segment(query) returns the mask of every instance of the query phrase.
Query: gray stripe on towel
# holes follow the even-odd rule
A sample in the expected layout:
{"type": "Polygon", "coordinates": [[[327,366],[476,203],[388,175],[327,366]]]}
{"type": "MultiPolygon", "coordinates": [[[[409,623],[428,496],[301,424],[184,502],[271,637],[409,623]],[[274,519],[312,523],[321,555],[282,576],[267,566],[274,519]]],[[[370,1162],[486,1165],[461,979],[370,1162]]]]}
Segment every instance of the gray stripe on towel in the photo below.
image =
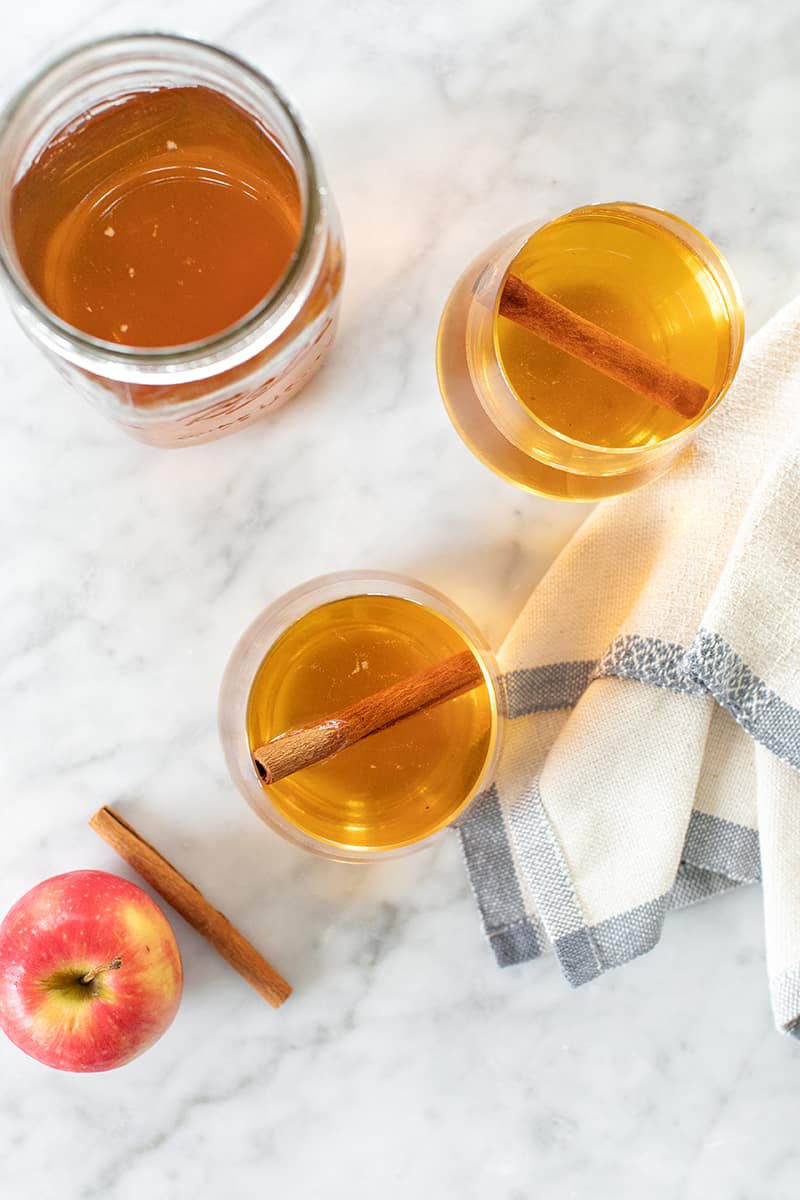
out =
{"type": "Polygon", "coordinates": [[[500,966],[509,965],[539,956],[543,949],[543,940],[534,922],[526,913],[512,858],[496,787],[492,787],[478,797],[457,827],[473,890],[481,912],[485,931],[490,940],[500,966]]]}
{"type": "Polygon", "coordinates": [[[749,883],[761,881],[761,870],[759,836],[757,831],[722,818],[698,811],[693,811],[686,837],[682,858],[686,864],[719,874],[736,883],[749,883]]]}
{"type": "Polygon", "coordinates": [[[489,935],[490,946],[500,967],[512,966],[539,957],[543,952],[543,946],[541,937],[535,926],[529,919],[526,918],[514,924],[489,935]]]}
{"type": "Polygon", "coordinates": [[[625,635],[615,639],[599,659],[564,661],[541,666],[510,671],[504,677],[508,717],[514,719],[541,712],[574,707],[593,679],[609,677],[626,678],[681,692],[698,693],[705,690],[704,685],[685,670],[686,654],[685,647],[656,638],[636,635],[625,635]]]}
{"type": "Polygon", "coordinates": [[[507,821],[513,838],[516,855],[514,863],[521,876],[526,893],[534,897],[542,923],[551,940],[577,933],[585,926],[585,919],[572,885],[571,878],[562,850],[544,807],[537,779],[507,810],[507,821]]]}
{"type": "Polygon", "coordinates": [[[597,924],[556,940],[553,944],[565,976],[572,986],[578,986],[589,981],[607,969],[621,965],[649,951],[659,940],[669,897],[664,895],[597,924]]]}
{"type": "Polygon", "coordinates": [[[576,986],[588,981],[604,970],[620,965],[649,951],[660,939],[664,918],[668,909],[686,906],[744,883],[755,882],[760,878],[760,859],[757,833],[751,829],[699,812],[693,812],[687,832],[682,863],[671,892],[604,921],[555,940],[554,947],[568,981],[576,986]]]}
{"type": "MultiPolygon", "coordinates": [[[[587,982],[603,971],[623,964],[649,951],[660,939],[665,915],[669,909],[685,906],[759,878],[760,867],[757,833],[744,827],[696,812],[692,816],[686,843],[690,853],[699,856],[704,853],[706,865],[683,861],[671,892],[597,924],[556,940],[554,946],[565,975],[573,987],[587,982]],[[714,829],[721,840],[719,847],[713,841],[714,829]]],[[[800,1005],[800,975],[798,975],[797,994],[800,1005]]]]}
{"type": "Polygon", "coordinates": [[[715,698],[751,736],[777,756],[788,761],[794,767],[800,769],[800,710],[790,705],[756,676],[733,649],[719,634],[700,629],[686,657],[687,668],[703,683],[715,698]]]}
{"type": "Polygon", "coordinates": [[[554,947],[567,981],[576,987],[591,980],[604,971],[624,964],[652,949],[660,941],[665,915],[669,909],[685,906],[737,886],[738,882],[711,871],[689,866],[682,866],[671,892],[597,924],[556,940],[554,947]]]}
{"type": "MultiPolygon", "coordinates": [[[[646,953],[659,941],[666,912],[760,879],[760,862],[757,832],[702,812],[693,812],[686,837],[682,862],[671,892],[590,927],[586,925],[559,845],[542,804],[538,785],[534,785],[521,801],[509,809],[509,823],[519,822],[519,867],[535,896],[566,978],[574,986],[580,986],[605,971],[646,953]]],[[[513,893],[513,904],[498,879],[473,876],[473,887],[479,882],[484,892],[482,907],[486,929],[499,964],[504,967],[542,954],[545,939],[534,925],[529,929],[520,917],[523,901],[519,887],[513,893]],[[515,919],[489,929],[486,902],[487,892],[497,902],[487,908],[495,920],[516,913],[515,919]]],[[[502,815],[495,790],[490,792],[494,837],[506,839],[502,815]]],[[[500,850],[508,872],[514,872],[514,863],[507,844],[500,850]]],[[[482,831],[469,831],[482,843],[485,835],[482,831]]]]}
{"type": "Polygon", "coordinates": [[[596,664],[595,660],[576,660],[511,671],[504,676],[508,715],[511,719],[536,713],[574,707],[590,682],[596,664]]]}
{"type": "Polygon", "coordinates": [[[712,896],[725,893],[742,885],[742,881],[687,863],[682,863],[679,867],[675,882],[669,896],[669,909],[678,909],[692,906],[712,896]]]}
{"type": "Polygon", "coordinates": [[[614,640],[598,662],[594,676],[626,678],[679,692],[698,693],[705,690],[701,684],[687,672],[685,664],[686,650],[681,644],[664,641],[658,638],[635,635],[623,635],[614,640]]]}

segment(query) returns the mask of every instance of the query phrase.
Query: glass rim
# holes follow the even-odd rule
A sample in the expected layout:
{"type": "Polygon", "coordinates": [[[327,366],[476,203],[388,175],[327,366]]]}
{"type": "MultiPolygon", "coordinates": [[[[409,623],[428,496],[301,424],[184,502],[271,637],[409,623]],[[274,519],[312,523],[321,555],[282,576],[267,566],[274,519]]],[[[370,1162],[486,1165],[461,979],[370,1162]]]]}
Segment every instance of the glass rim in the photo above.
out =
{"type": "MultiPolygon", "coordinates": [[[[618,456],[623,460],[640,456],[643,452],[667,450],[693,434],[717,408],[729,389],[738,370],[744,343],[744,305],[737,280],[725,256],[709,238],[685,219],[665,209],[630,201],[606,201],[576,207],[547,221],[523,237],[502,273],[493,305],[492,328],[493,350],[503,382],[519,407],[519,416],[529,428],[541,429],[563,445],[590,453],[618,456]],[[726,379],[713,401],[688,424],[674,433],[653,443],[636,446],[607,446],[579,440],[553,427],[536,415],[524,404],[510,380],[498,350],[496,328],[500,298],[514,260],[525,244],[538,233],[563,219],[584,212],[616,209],[633,210],[643,215],[643,219],[654,225],[656,216],[666,218],[688,234],[683,243],[696,252],[690,239],[698,241],[705,252],[705,264],[712,275],[728,308],[730,337],[726,379]]],[[[515,444],[504,429],[502,435],[515,444]]],[[[525,225],[519,230],[521,234],[530,227],[525,225]]],[[[624,473],[627,468],[621,467],[616,473],[624,473]]]]}
{"type": "Polygon", "coordinates": [[[302,229],[287,269],[261,301],[230,326],[194,342],[160,347],[125,346],[89,335],[56,315],[30,284],[0,227],[0,268],[22,302],[59,343],[75,349],[107,375],[109,362],[128,376],[126,368],[150,375],[168,369],[216,367],[227,351],[234,355],[243,345],[249,358],[251,343],[270,317],[282,315],[281,328],[273,328],[274,335],[290,324],[303,299],[302,288],[292,293],[310,257],[323,208],[323,199],[315,157],[298,114],[280,88],[261,71],[233,53],[204,41],[178,34],[144,31],[113,35],[90,40],[51,60],[18,89],[0,113],[0,155],[12,127],[24,106],[71,68],[96,66],[116,51],[152,53],[154,49],[166,50],[165,61],[171,48],[190,49],[225,68],[240,72],[283,112],[299,150],[301,195],[304,188],[302,229]]]}

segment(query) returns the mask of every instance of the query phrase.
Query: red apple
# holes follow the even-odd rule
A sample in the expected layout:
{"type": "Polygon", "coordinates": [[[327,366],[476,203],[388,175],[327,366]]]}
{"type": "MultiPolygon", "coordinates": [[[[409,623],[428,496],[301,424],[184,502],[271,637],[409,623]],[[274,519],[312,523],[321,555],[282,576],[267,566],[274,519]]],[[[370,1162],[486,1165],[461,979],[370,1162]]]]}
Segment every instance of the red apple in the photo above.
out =
{"type": "Polygon", "coordinates": [[[152,1045],[172,1023],[182,995],[183,977],[180,954],[172,930],[161,910],[141,888],[122,878],[97,870],[80,870],[49,878],[30,890],[11,908],[0,926],[0,1027],[20,1049],[50,1067],[79,1072],[103,1071],[123,1065],[152,1045]]]}

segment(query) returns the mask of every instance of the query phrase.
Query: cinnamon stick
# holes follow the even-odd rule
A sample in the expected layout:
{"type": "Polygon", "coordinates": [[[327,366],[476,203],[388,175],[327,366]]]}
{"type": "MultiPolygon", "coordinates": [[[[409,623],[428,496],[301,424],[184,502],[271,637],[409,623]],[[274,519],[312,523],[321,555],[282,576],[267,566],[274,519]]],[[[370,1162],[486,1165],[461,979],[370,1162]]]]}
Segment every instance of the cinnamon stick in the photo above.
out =
{"type": "Polygon", "coordinates": [[[696,381],[651,358],[632,344],[579,315],[525,282],[512,273],[507,277],[501,296],[498,310],[501,315],[535,333],[545,341],[650,400],[689,419],[696,418],[708,400],[708,389],[696,381]]]}
{"type": "Polygon", "coordinates": [[[400,681],[315,722],[290,728],[254,751],[256,768],[266,784],[272,784],[304,768],[326,760],[349,746],[418,712],[432,707],[472,689],[484,680],[477,658],[469,651],[464,651],[424,671],[400,681]]]}
{"type": "Polygon", "coordinates": [[[223,914],[216,910],[193,885],[127,822],[109,807],[102,807],[89,821],[90,826],[105,841],[196,929],[256,991],[274,1007],[279,1007],[291,994],[291,986],[281,976],[238,931],[223,914]]]}

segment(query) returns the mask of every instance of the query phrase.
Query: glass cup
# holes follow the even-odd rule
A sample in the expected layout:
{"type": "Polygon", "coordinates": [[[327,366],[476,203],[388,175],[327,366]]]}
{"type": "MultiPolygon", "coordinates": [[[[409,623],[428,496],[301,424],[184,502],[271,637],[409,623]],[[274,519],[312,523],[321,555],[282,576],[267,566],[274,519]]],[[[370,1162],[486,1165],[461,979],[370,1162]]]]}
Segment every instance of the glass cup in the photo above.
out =
{"type": "Polygon", "coordinates": [[[88,45],[52,64],[20,93],[4,114],[0,128],[0,263],[10,288],[12,309],[25,331],[70,382],[130,435],[152,444],[171,447],[207,441],[233,432],[286,402],[314,375],[334,340],[344,262],[340,222],[319,163],[291,106],[269,79],[239,59],[219,49],[181,37],[152,34],[115,37],[88,45]],[[124,96],[167,87],[200,86],[217,91],[246,112],[282,149],[296,177],[301,202],[301,228],[297,246],[282,277],[262,300],[233,325],[200,341],[178,346],[138,348],[96,338],[72,326],[51,311],[32,287],[21,264],[12,230],[13,187],[56,134],[124,96]]]}
{"type": "MultiPolygon", "coordinates": [[[[349,571],[317,578],[287,593],[262,612],[241,637],[230,658],[221,685],[219,704],[219,735],[230,775],[249,806],[270,828],[298,846],[330,859],[354,863],[394,857],[423,847],[440,835],[490,782],[499,754],[501,722],[501,685],[496,663],[480,632],[465,615],[443,595],[421,583],[390,573],[349,571]],[[248,721],[251,716],[251,697],[258,672],[276,646],[286,646],[286,639],[305,617],[333,603],[354,598],[369,601],[377,597],[399,598],[436,615],[448,642],[442,644],[441,657],[467,649],[477,658],[486,690],[468,694],[480,697],[481,713],[488,714],[486,735],[481,737],[477,757],[469,758],[471,774],[457,795],[442,787],[448,798],[445,811],[435,787],[454,772],[452,753],[467,761],[468,745],[452,745],[444,756],[433,757],[434,778],[421,777],[425,753],[405,759],[410,765],[401,785],[400,804],[416,805],[415,828],[386,824],[378,845],[373,835],[372,845],[352,816],[347,792],[330,791],[331,775],[321,773],[327,768],[343,769],[345,757],[392,732],[386,729],[325,763],[297,773],[292,779],[314,779],[305,787],[318,790],[306,801],[309,812],[325,788],[326,804],[333,804],[330,830],[305,819],[287,819],[291,807],[276,791],[282,784],[265,786],[255,767],[248,721]]],[[[317,639],[310,659],[294,658],[291,672],[306,672],[319,696],[326,694],[326,676],[319,670],[324,650],[317,639]]],[[[375,792],[369,765],[362,758],[349,776],[367,796],[367,809],[375,792]]],[[[465,695],[439,706],[479,703],[465,695]]],[[[394,727],[409,730],[412,722],[421,720],[418,714],[394,727]]],[[[353,672],[368,664],[354,659],[353,672]]],[[[378,689],[370,682],[368,694],[378,689]]]]}
{"type": "MultiPolygon", "coordinates": [[[[440,389],[452,423],[471,451],[497,474],[528,490],[552,498],[590,501],[630,491],[665,472],[719,403],[733,379],[740,359],[744,333],[742,304],[737,285],[723,257],[705,237],[677,216],[641,205],[617,203],[580,208],[543,226],[531,223],[506,234],[475,259],[460,277],[446,302],[437,338],[437,366],[440,389]],[[702,358],[701,329],[713,329],[718,345],[705,347],[715,364],[709,366],[710,390],[702,411],[668,436],[641,436],[638,444],[614,444],[613,437],[602,441],[581,440],[536,411],[536,403],[524,403],[503,361],[498,310],[508,276],[526,259],[531,271],[553,286],[565,260],[558,261],[569,225],[579,231],[568,248],[571,255],[589,254],[594,277],[581,285],[572,288],[579,304],[597,303],[609,278],[618,275],[617,311],[642,298],[654,348],[642,345],[643,352],[654,353],[676,334],[694,339],[694,349],[702,358]],[[634,255],[622,253],[613,239],[627,237],[642,255],[642,269],[651,272],[651,293],[637,298],[640,280],[634,255]],[[673,265],[696,310],[688,313],[678,284],[654,274],[653,261],[663,261],[666,277],[673,265]],[[605,233],[589,251],[581,243],[592,222],[605,225],[605,233]]],[[[593,379],[582,365],[579,384],[572,359],[563,355],[559,370],[535,383],[549,408],[554,408],[554,397],[577,404],[590,401],[593,379]]],[[[527,345],[542,347],[526,329],[527,345]]]]}

